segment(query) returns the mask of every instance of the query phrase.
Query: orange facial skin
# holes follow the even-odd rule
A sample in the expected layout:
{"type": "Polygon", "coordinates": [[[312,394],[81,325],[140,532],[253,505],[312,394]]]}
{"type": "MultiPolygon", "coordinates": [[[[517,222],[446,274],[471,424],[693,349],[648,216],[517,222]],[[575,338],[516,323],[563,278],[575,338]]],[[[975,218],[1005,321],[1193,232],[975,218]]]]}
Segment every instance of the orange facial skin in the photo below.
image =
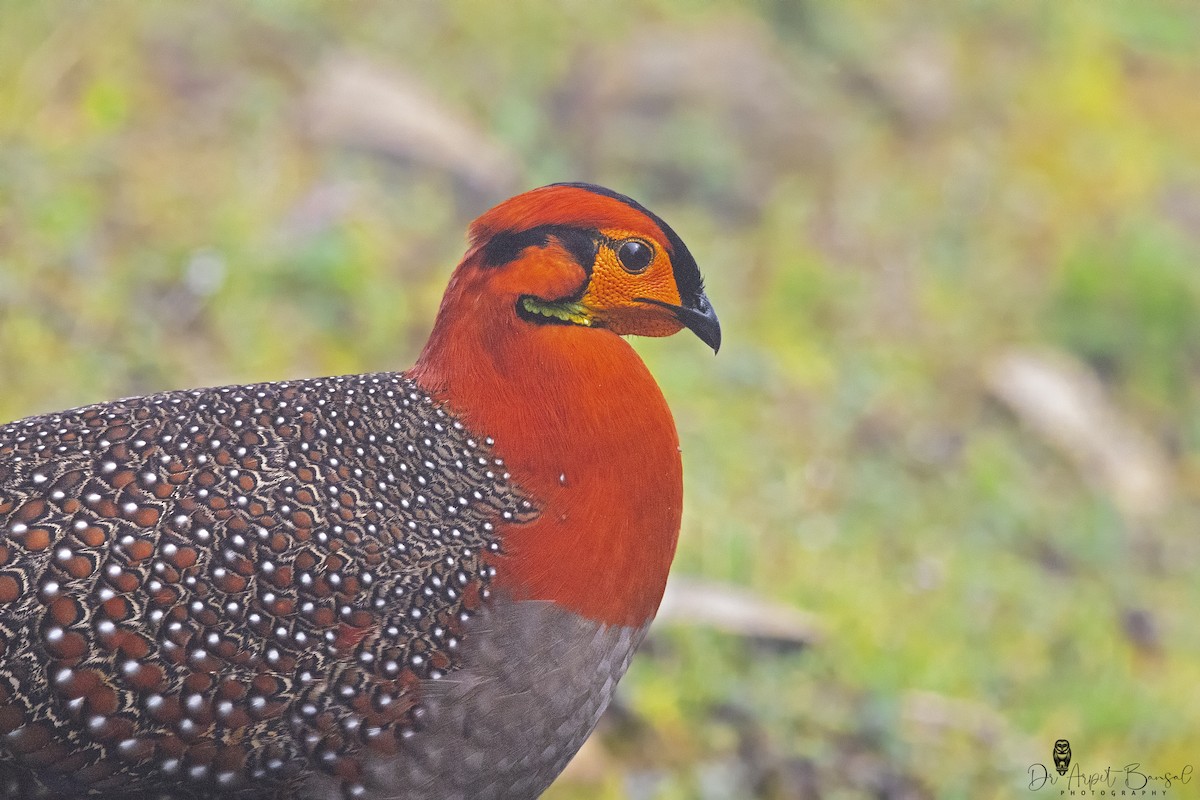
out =
{"type": "Polygon", "coordinates": [[[668,336],[677,332],[684,326],[662,307],[636,302],[637,298],[654,300],[674,306],[680,305],[681,301],[672,270],[669,255],[659,246],[643,238],[637,231],[609,229],[604,232],[609,238],[599,248],[592,278],[581,302],[586,308],[595,309],[604,326],[621,335],[668,336]],[[627,241],[643,242],[653,250],[653,259],[643,272],[632,274],[621,266],[618,256],[619,245],[627,241]]]}
{"type": "Polygon", "coordinates": [[[471,228],[471,247],[451,279],[429,341],[410,374],[475,430],[488,432],[511,475],[542,511],[534,522],[502,526],[503,551],[495,586],[517,600],[550,600],[595,620],[622,625],[643,625],[657,610],[676,545],[682,509],[682,472],[677,433],[664,397],[642,360],[620,335],[666,336],[687,325],[716,348],[720,336],[689,252],[666,225],[627,198],[579,185],[554,185],[519,195],[483,215],[471,228]],[[651,249],[649,255],[631,246],[624,253],[639,269],[632,273],[621,260],[621,245],[631,239],[651,249]]]}

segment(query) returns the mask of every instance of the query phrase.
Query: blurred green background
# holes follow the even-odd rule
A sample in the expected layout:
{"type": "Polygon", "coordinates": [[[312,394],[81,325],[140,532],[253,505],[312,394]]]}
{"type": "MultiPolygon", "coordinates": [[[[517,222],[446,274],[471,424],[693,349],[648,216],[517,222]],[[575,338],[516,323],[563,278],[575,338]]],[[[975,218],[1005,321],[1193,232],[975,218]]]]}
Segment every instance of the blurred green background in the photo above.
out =
{"type": "MultiPolygon", "coordinates": [[[[1029,792],[1029,765],[1048,764],[1054,739],[1067,738],[1086,771],[1138,761],[1157,774],[1200,762],[1200,195],[1200,6],[1190,2],[966,2],[916,9],[902,2],[627,0],[609,3],[439,2],[0,2],[0,419],[162,389],[407,367],[420,348],[470,218],[513,192],[556,180],[593,180],[639,198],[676,227],[699,260],[727,337],[716,360],[692,337],[637,342],[672,403],[684,443],[688,501],[676,575],[707,602],[743,609],[721,627],[684,597],[656,630],[599,733],[548,797],[634,799],[1014,797],[1058,794],[1063,784],[1029,792]]],[[[1200,796],[1199,778],[1169,794],[1200,796]]]]}

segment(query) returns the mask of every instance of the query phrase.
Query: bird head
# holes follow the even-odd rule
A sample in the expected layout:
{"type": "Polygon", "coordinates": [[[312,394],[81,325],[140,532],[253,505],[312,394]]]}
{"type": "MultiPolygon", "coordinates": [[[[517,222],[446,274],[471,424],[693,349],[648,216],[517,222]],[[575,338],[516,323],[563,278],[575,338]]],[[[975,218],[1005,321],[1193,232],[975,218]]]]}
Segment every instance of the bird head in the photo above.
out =
{"type": "Polygon", "coordinates": [[[716,352],[721,342],[720,323],[704,292],[703,281],[695,260],[678,235],[656,215],[628,197],[592,184],[570,183],[545,186],[511,198],[482,215],[470,228],[471,248],[455,276],[458,299],[470,296],[504,304],[521,324],[597,328],[623,335],[667,336],[687,327],[716,352]]]}

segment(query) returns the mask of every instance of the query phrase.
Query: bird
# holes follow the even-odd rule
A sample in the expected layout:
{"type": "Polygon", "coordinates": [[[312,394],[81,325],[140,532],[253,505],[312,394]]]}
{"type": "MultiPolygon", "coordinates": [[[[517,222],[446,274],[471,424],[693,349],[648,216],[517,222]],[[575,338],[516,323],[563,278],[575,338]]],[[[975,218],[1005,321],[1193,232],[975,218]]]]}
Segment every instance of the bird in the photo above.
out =
{"type": "Polygon", "coordinates": [[[722,332],[695,259],[673,228],[634,199],[595,184],[561,183],[530,190],[498,204],[469,226],[467,251],[450,278],[427,341],[410,370],[166,392],[21,419],[0,427],[0,798],[120,797],[124,800],[258,800],[535,798],[545,790],[592,732],[657,611],[680,532],[683,492],[680,440],[663,392],[625,336],[662,337],[688,329],[716,353],[722,332]]]}

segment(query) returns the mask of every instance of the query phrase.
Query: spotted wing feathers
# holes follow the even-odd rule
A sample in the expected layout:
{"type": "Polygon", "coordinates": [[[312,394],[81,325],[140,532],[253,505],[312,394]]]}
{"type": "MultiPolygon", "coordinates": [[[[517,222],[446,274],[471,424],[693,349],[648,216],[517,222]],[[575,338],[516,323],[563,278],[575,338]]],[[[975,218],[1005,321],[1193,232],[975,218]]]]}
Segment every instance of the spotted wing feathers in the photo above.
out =
{"type": "Polygon", "coordinates": [[[396,751],[420,720],[420,683],[456,670],[462,625],[487,599],[498,521],[534,516],[489,448],[402,374],[382,374],[169,393],[99,405],[0,426],[0,796],[69,796],[122,789],[125,797],[274,797],[315,769],[339,778],[352,795],[364,753],[396,751]]]}

